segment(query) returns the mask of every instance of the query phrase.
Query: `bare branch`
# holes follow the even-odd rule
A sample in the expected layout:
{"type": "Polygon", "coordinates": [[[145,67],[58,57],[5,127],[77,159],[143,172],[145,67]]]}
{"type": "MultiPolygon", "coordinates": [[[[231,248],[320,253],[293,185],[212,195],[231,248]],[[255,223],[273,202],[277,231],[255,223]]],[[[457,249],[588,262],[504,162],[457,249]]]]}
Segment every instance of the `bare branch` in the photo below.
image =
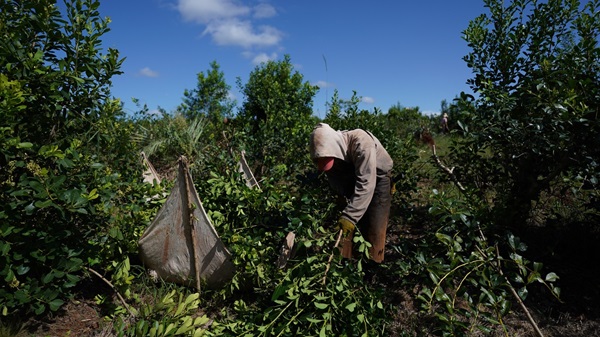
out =
{"type": "Polygon", "coordinates": [[[322,282],[323,286],[326,282],[326,276],[330,268],[331,262],[335,253],[335,250],[338,246],[340,242],[343,232],[343,231],[341,228],[337,236],[337,239],[333,248],[333,250],[329,258],[328,262],[322,282]]]}
{"type": "Polygon", "coordinates": [[[431,144],[432,152],[432,156],[438,167],[442,169],[443,171],[447,173],[450,178],[455,184],[459,189],[461,192],[465,192],[466,190],[462,185],[456,176],[453,172],[454,170],[454,166],[453,168],[449,168],[443,164],[437,155],[436,151],[436,147],[435,144],[431,144]]]}

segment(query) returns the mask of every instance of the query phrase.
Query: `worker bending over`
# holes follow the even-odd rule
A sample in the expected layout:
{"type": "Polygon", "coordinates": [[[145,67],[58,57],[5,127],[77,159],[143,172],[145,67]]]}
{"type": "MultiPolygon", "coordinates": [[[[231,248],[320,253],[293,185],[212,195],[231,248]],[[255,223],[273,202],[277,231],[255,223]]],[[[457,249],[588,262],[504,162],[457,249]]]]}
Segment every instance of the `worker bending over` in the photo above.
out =
{"type": "Polygon", "coordinates": [[[310,155],[320,171],[325,172],[331,186],[338,195],[345,197],[347,202],[338,221],[338,225],[344,234],[341,251],[342,257],[351,258],[353,253],[352,240],[354,231],[357,225],[365,238],[372,246],[369,251],[370,258],[377,263],[383,262],[384,257],[386,233],[391,204],[391,172],[393,165],[393,161],[378,139],[371,133],[360,129],[340,131],[335,130],[325,123],[318,123],[310,135],[310,155]]]}

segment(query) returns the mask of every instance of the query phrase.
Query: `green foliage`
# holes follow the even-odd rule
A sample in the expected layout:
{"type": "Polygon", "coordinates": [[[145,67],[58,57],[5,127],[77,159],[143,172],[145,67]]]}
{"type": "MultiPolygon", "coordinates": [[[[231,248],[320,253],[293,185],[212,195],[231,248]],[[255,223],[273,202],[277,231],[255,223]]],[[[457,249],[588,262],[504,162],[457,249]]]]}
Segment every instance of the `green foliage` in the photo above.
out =
{"type": "Polygon", "coordinates": [[[328,209],[316,195],[307,194],[300,200],[290,199],[290,194],[267,182],[261,185],[262,191],[250,190],[238,181],[236,185],[241,186],[242,192],[231,183],[220,180],[216,176],[208,182],[214,191],[224,191],[230,201],[221,200],[215,205],[210,204],[206,207],[217,206],[225,212],[211,210],[211,216],[219,227],[232,252],[238,271],[232,282],[231,294],[225,297],[235,299],[232,308],[237,318],[231,322],[222,322],[211,331],[217,335],[228,335],[235,336],[255,331],[261,335],[292,335],[296,334],[313,335],[334,335],[346,332],[350,335],[358,332],[376,334],[378,321],[384,316],[383,307],[363,284],[361,280],[364,274],[360,268],[362,262],[358,262],[358,267],[341,261],[337,251],[331,251],[334,242],[333,233],[328,234],[322,223],[327,215],[318,213],[319,209],[328,209]],[[288,263],[289,267],[283,270],[275,267],[279,252],[274,248],[279,247],[284,235],[291,230],[296,233],[297,254],[288,263]],[[330,253],[337,256],[327,275],[325,271],[330,253]]]}
{"type": "Polygon", "coordinates": [[[323,209],[326,213],[329,209],[317,195],[306,194],[301,198],[296,197],[286,185],[274,184],[274,180],[261,181],[261,189],[251,189],[246,186],[238,172],[229,170],[223,176],[211,172],[211,177],[199,186],[198,191],[207,198],[204,204],[209,214],[234,256],[234,263],[239,267],[232,286],[236,289],[245,289],[262,286],[273,282],[272,275],[279,252],[277,250],[287,232],[292,231],[308,235],[314,234],[316,223],[324,221],[328,215],[317,210],[323,209]]]}
{"type": "Polygon", "coordinates": [[[198,315],[200,302],[198,293],[190,294],[186,296],[182,293],[173,290],[161,296],[155,296],[150,301],[143,303],[141,308],[133,323],[128,320],[115,324],[116,336],[150,336],[154,337],[179,336],[203,336],[205,332],[204,326],[211,320],[205,315],[198,315]]]}
{"type": "Polygon", "coordinates": [[[399,102],[397,104],[389,108],[387,113],[388,119],[393,121],[397,126],[401,126],[399,132],[403,132],[403,136],[407,136],[419,128],[423,127],[423,124],[427,121],[426,117],[421,114],[418,107],[412,108],[407,107],[403,107],[399,102]]]}
{"type": "Polygon", "coordinates": [[[86,237],[90,236],[98,202],[107,200],[107,191],[100,187],[88,188],[85,171],[102,169],[98,165],[79,153],[78,148],[79,144],[75,141],[65,153],[54,146],[43,146],[37,152],[37,158],[45,159],[56,165],[53,169],[39,166],[35,161],[29,160],[12,161],[8,164],[12,171],[19,171],[23,173],[13,185],[5,189],[12,200],[5,204],[3,211],[7,218],[2,225],[2,240],[4,267],[0,273],[6,282],[7,287],[0,289],[1,303],[10,308],[30,305],[36,314],[41,314],[47,309],[56,310],[63,302],[62,297],[80,280],[78,273],[84,262],[86,247],[86,237]]]}
{"type": "Polygon", "coordinates": [[[160,119],[155,117],[139,119],[136,124],[138,129],[132,139],[135,144],[144,151],[151,161],[158,169],[162,169],[166,167],[173,167],[180,156],[185,156],[192,162],[196,160],[201,161],[205,160],[206,147],[209,142],[202,137],[208,137],[207,126],[208,122],[207,118],[202,116],[192,119],[186,119],[183,115],[179,114],[174,115],[163,113],[160,119]]]}
{"type": "Polygon", "coordinates": [[[439,218],[436,234],[428,241],[427,254],[415,257],[428,272],[431,286],[425,288],[421,296],[425,306],[438,320],[439,335],[471,335],[475,329],[487,333],[495,325],[502,325],[515,293],[524,301],[532,287],[542,283],[558,298],[561,289],[557,287],[558,275],[553,272],[542,273],[542,263],[529,261],[525,256],[527,246],[515,235],[534,220],[539,224],[544,224],[545,219],[534,219],[532,211],[557,216],[562,213],[564,222],[569,217],[562,206],[588,214],[592,211],[598,172],[598,138],[589,136],[598,133],[598,90],[600,55],[597,42],[600,22],[597,17],[598,1],[590,1],[583,5],[578,1],[514,1],[507,4],[501,1],[485,0],[490,13],[482,15],[471,22],[463,34],[472,50],[464,59],[475,75],[468,82],[478,98],[464,94],[452,106],[457,127],[447,160],[458,165],[453,173],[467,188],[465,196],[455,200],[442,192],[429,210],[439,218]],[[565,191],[571,191],[573,197],[564,198],[565,191]],[[592,191],[579,189],[585,183],[592,191]]]}
{"type": "MultiPolygon", "coordinates": [[[[486,177],[486,183],[494,186],[496,208],[499,216],[508,225],[520,226],[526,222],[533,201],[538,201],[541,193],[548,190],[552,184],[563,177],[580,176],[589,184],[596,186],[598,179],[598,138],[588,136],[600,132],[598,123],[600,52],[597,41],[600,33],[600,22],[597,18],[598,1],[588,1],[583,5],[578,1],[514,1],[505,6],[503,1],[485,0],[491,14],[481,16],[471,22],[464,35],[472,50],[464,59],[475,75],[468,83],[479,97],[475,102],[476,110],[462,116],[463,131],[466,137],[465,143],[457,148],[453,159],[481,175],[476,181],[486,177]],[[490,156],[480,156],[483,152],[490,156]]],[[[473,180],[466,175],[464,181],[473,180]]]]}
{"type": "MultiPolygon", "coordinates": [[[[395,280],[407,289],[420,289],[421,318],[434,318],[421,331],[429,329],[436,335],[469,335],[493,330],[511,310],[513,289],[524,300],[532,287],[542,285],[558,297],[557,273],[543,271],[542,264],[526,259],[527,245],[501,225],[519,218],[506,210],[525,205],[515,213],[527,212],[531,201],[555,200],[551,194],[567,190],[586,195],[574,206],[563,204],[551,210],[563,215],[598,216],[591,205],[598,191],[583,192],[597,185],[598,131],[598,36],[597,1],[589,1],[580,12],[578,1],[514,1],[506,7],[499,1],[485,0],[491,14],[474,20],[464,34],[473,50],[465,59],[476,75],[470,82],[478,98],[463,94],[451,106],[442,101],[442,111],[450,114],[455,132],[438,145],[450,147],[438,152],[459,165],[454,173],[468,188],[464,195],[451,188],[417,200],[430,212],[421,219],[432,229],[416,240],[403,240],[392,248],[400,257],[383,266],[368,263],[368,244],[358,232],[354,239],[359,255],[353,260],[342,260],[335,245],[334,225],[339,213],[323,174],[318,174],[308,155],[308,136],[319,119],[312,115],[312,101],[317,90],[293,69],[290,57],[261,64],[252,71],[246,84],[237,83],[246,97],[238,115],[222,124],[223,117],[230,117],[232,104],[227,97],[228,88],[215,60],[208,72],[197,74],[198,87],[187,91],[179,112],[149,115],[146,106],[134,116],[125,116],[119,101],[110,99],[110,82],[122,63],[114,49],[100,55],[100,37],[108,31],[108,19],[99,19],[99,1],[67,0],[64,19],[52,0],[0,2],[0,294],[2,318],[16,318],[22,313],[41,315],[56,312],[73,294],[81,280],[97,269],[129,303],[111,304],[105,293],[97,296],[113,321],[117,336],[233,335],[386,336],[396,306],[378,283],[368,281],[373,274],[395,280]],[[201,297],[180,286],[149,283],[136,256],[139,238],[165,199],[160,196],[173,181],[172,169],[180,155],[190,158],[190,169],[204,208],[231,254],[237,273],[219,290],[202,289],[201,297]],[[143,184],[139,154],[143,149],[165,178],[162,185],[143,184]],[[261,189],[247,187],[238,168],[241,151],[245,151],[261,189]],[[296,233],[295,248],[283,268],[278,265],[281,244],[289,231],[296,233]]],[[[354,92],[349,101],[341,100],[335,91],[324,121],[338,130],[360,128],[373,132],[394,159],[395,185],[394,208],[401,211],[392,226],[416,216],[414,199],[419,179],[426,178],[429,186],[448,186],[449,177],[423,169],[435,161],[419,162],[413,133],[439,121],[421,115],[418,108],[391,107],[388,112],[359,110],[360,97],[354,92]]]]}
{"type": "Polygon", "coordinates": [[[27,84],[27,93],[23,102],[26,107],[22,113],[10,119],[19,126],[23,138],[39,140],[44,143],[64,137],[72,131],[88,127],[99,116],[96,106],[101,102],[109,99],[109,89],[112,76],[118,74],[121,63],[116,50],[109,49],[106,55],[99,54],[101,43],[100,36],[109,31],[107,19],[100,18],[98,11],[99,1],[68,0],[64,19],[54,1],[43,0],[25,1],[3,1],[0,5],[0,34],[2,41],[0,52],[3,67],[0,71],[7,76],[9,80],[27,84]]]}
{"type": "MultiPolygon", "coordinates": [[[[207,180],[196,179],[198,190],[203,197],[203,204],[215,227],[231,252],[237,272],[230,284],[215,294],[233,315],[214,323],[209,330],[210,334],[236,336],[254,332],[264,335],[292,335],[296,334],[313,335],[359,334],[382,335],[383,323],[386,313],[376,290],[368,288],[363,282],[364,272],[361,267],[365,262],[364,257],[355,264],[342,261],[337,250],[332,251],[335,240],[333,232],[335,211],[331,197],[325,197],[316,182],[300,190],[296,187],[279,184],[277,179],[263,179],[259,189],[247,188],[238,171],[229,169],[220,174],[212,172],[207,180]],[[284,269],[278,269],[279,248],[285,236],[290,230],[296,234],[296,252],[284,269]],[[326,272],[331,253],[337,257],[331,263],[329,273],[326,272]]],[[[358,235],[356,245],[362,248],[362,254],[366,254],[368,244],[358,235]]],[[[212,162],[230,160],[223,157],[212,162]]],[[[231,167],[236,167],[231,160],[231,167]]]]}
{"type": "Polygon", "coordinates": [[[516,291],[521,299],[525,300],[529,287],[535,282],[544,284],[558,297],[561,290],[553,284],[559,277],[552,272],[543,277],[541,273],[542,263],[527,261],[522,255],[528,247],[510,232],[506,237],[500,235],[486,236],[490,225],[478,220],[482,218],[474,207],[464,200],[436,192],[435,200],[429,212],[437,219],[438,227],[425,241],[428,245],[419,249],[412,257],[419,268],[414,268],[424,286],[419,297],[425,310],[438,320],[435,329],[437,335],[452,336],[474,334],[476,330],[486,333],[491,332],[491,326],[503,324],[503,317],[510,312],[514,299],[512,291],[516,291]],[[506,251],[508,258],[501,255],[500,251],[506,251]]]}
{"type": "Polygon", "coordinates": [[[264,175],[272,176],[275,172],[269,170],[284,164],[281,178],[288,177],[296,172],[303,172],[309,162],[307,153],[308,137],[316,120],[312,115],[313,98],[316,93],[317,88],[304,81],[302,74],[294,70],[290,56],[286,55],[282,61],[269,61],[258,66],[251,72],[247,83],[243,84],[238,80],[238,86],[245,97],[242,107],[236,120],[241,126],[236,133],[237,140],[233,140],[245,150],[251,166],[255,167],[256,174],[259,179],[264,175]],[[300,155],[303,152],[306,156],[300,155]]]}
{"type": "Polygon", "coordinates": [[[362,281],[363,274],[361,260],[356,265],[348,264],[341,260],[339,254],[331,251],[332,236],[318,238],[297,242],[307,250],[307,255],[295,258],[293,267],[278,273],[279,280],[274,286],[271,293],[256,302],[250,302],[246,299],[236,300],[234,307],[238,320],[216,327],[214,334],[235,336],[255,332],[260,336],[275,335],[309,335],[314,336],[345,335],[349,336],[368,335],[386,335],[383,320],[385,313],[384,306],[362,281]],[[327,274],[328,254],[337,254],[327,274]],[[323,250],[319,253],[309,253],[313,246],[323,250]]]}
{"type": "Polygon", "coordinates": [[[0,306],[4,315],[31,313],[38,315],[59,309],[82,278],[84,267],[89,264],[110,264],[104,259],[130,253],[124,244],[116,251],[99,252],[98,247],[110,247],[117,241],[125,241],[119,230],[110,226],[113,218],[124,214],[116,211],[115,204],[122,202],[133,205],[128,199],[141,189],[138,165],[127,148],[132,125],[123,120],[119,102],[109,99],[110,78],[119,72],[118,52],[109,49],[107,56],[100,54],[101,35],[108,31],[108,21],[99,17],[97,1],[71,1],[66,3],[65,19],[52,1],[5,1],[0,4],[0,34],[1,38],[0,59],[1,130],[0,184],[2,188],[0,212],[0,266],[0,306]]]}
{"type": "Polygon", "coordinates": [[[220,71],[219,64],[215,61],[210,63],[210,70],[205,73],[201,72],[197,74],[197,88],[190,90],[185,90],[182,104],[178,109],[187,119],[193,119],[202,116],[206,117],[211,123],[216,124],[223,123],[224,117],[230,117],[235,104],[229,97],[230,86],[226,84],[224,77],[224,73],[220,71]]]}

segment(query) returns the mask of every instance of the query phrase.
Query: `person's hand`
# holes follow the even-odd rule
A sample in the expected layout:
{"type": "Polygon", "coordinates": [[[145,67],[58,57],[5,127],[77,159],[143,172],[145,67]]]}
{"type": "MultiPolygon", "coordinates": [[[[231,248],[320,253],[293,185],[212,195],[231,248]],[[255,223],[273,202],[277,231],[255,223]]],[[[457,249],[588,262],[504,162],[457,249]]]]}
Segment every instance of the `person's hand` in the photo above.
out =
{"type": "Polygon", "coordinates": [[[342,230],[344,235],[346,235],[353,232],[355,228],[355,225],[349,220],[343,217],[341,217],[338,221],[337,226],[338,224],[338,230],[340,229],[342,230]]]}

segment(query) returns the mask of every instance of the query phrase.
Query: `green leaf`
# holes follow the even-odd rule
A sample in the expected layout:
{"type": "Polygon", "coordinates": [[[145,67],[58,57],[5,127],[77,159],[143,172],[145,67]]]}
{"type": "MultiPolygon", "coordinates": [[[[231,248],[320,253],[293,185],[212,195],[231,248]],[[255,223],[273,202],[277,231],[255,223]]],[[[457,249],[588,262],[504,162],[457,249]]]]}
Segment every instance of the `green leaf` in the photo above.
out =
{"type": "Polygon", "coordinates": [[[48,303],[48,304],[51,311],[57,311],[64,303],[64,301],[60,299],[55,299],[48,303]]]}
{"type": "Polygon", "coordinates": [[[73,161],[69,159],[65,158],[60,158],[62,159],[57,160],[57,163],[64,168],[69,169],[73,167],[75,165],[73,161]]]}
{"type": "Polygon", "coordinates": [[[168,336],[169,335],[176,331],[177,326],[173,323],[170,323],[164,330],[164,335],[168,336]]]}
{"type": "Polygon", "coordinates": [[[525,300],[528,294],[528,291],[526,287],[522,287],[517,290],[518,294],[521,299],[525,300]]]}
{"type": "Polygon", "coordinates": [[[27,205],[24,209],[26,213],[26,214],[30,215],[35,209],[35,207],[32,202],[31,204],[27,205]]]}
{"type": "Polygon", "coordinates": [[[10,249],[10,244],[6,242],[0,242],[0,256],[6,256],[10,249]]]}
{"type": "Polygon", "coordinates": [[[329,305],[329,304],[317,302],[314,302],[314,305],[319,309],[324,309],[328,307],[329,305]]]}
{"type": "Polygon", "coordinates": [[[88,192],[90,193],[86,195],[85,194],[82,196],[88,200],[93,200],[99,197],[99,195],[97,189],[93,188],[92,191],[88,192]]]}
{"type": "Polygon", "coordinates": [[[16,268],[17,275],[23,275],[27,273],[30,269],[30,267],[29,266],[25,266],[21,265],[16,268]]]}
{"type": "Polygon", "coordinates": [[[79,282],[80,278],[79,276],[67,273],[66,276],[66,277],[68,281],[66,283],[65,281],[64,287],[69,288],[74,286],[79,282]]]}
{"type": "Polygon", "coordinates": [[[559,276],[555,273],[553,272],[551,272],[547,274],[545,278],[545,281],[549,282],[553,282],[559,279],[559,276]]]}
{"type": "Polygon", "coordinates": [[[356,304],[357,303],[353,303],[349,304],[345,307],[348,311],[353,312],[355,310],[356,304]]]}
{"type": "Polygon", "coordinates": [[[43,208],[47,207],[53,204],[52,200],[46,200],[44,201],[36,201],[34,205],[38,208],[42,209],[43,208]]]}
{"type": "Polygon", "coordinates": [[[319,336],[322,337],[327,337],[326,329],[326,325],[323,325],[320,331],[319,336]]]}
{"type": "Polygon", "coordinates": [[[282,285],[279,285],[275,290],[271,298],[272,301],[276,301],[281,295],[285,293],[286,289],[286,287],[282,285]]]}
{"type": "Polygon", "coordinates": [[[51,271],[45,275],[42,280],[45,284],[47,284],[51,282],[54,278],[55,277],[54,272],[55,271],[51,271]]]}
{"type": "Polygon", "coordinates": [[[517,244],[515,241],[515,236],[511,233],[509,233],[508,236],[508,242],[510,246],[513,250],[516,250],[517,244]]]}
{"type": "Polygon", "coordinates": [[[525,282],[522,276],[517,274],[517,275],[514,276],[514,281],[521,284],[525,282]]]}
{"type": "Polygon", "coordinates": [[[55,157],[60,159],[64,158],[64,153],[59,149],[57,145],[43,145],[38,152],[42,156],[47,158],[51,157],[55,157]]]}
{"type": "Polygon", "coordinates": [[[37,304],[35,310],[34,308],[34,313],[37,315],[41,315],[45,310],[45,306],[42,304],[37,304]]]}
{"type": "Polygon", "coordinates": [[[17,143],[17,148],[30,148],[34,145],[32,143],[28,142],[22,142],[18,144],[17,143]]]}
{"type": "Polygon", "coordinates": [[[19,190],[15,191],[12,191],[10,195],[15,197],[26,196],[30,193],[29,192],[28,190],[19,190]]]}
{"type": "Polygon", "coordinates": [[[15,299],[19,301],[21,304],[28,303],[29,301],[29,297],[27,294],[24,290],[17,290],[14,295],[15,299]]]}
{"type": "Polygon", "coordinates": [[[193,324],[194,326],[198,326],[203,325],[209,322],[210,320],[210,318],[206,315],[202,315],[204,316],[196,317],[193,324]]]}
{"type": "Polygon", "coordinates": [[[478,329],[486,334],[488,334],[492,332],[492,329],[489,327],[487,327],[483,325],[477,325],[477,327],[478,329]]]}
{"type": "Polygon", "coordinates": [[[30,182],[29,180],[29,186],[35,190],[36,192],[41,193],[45,192],[45,188],[44,187],[39,181],[35,180],[31,180],[30,182]]]}
{"type": "Polygon", "coordinates": [[[77,208],[72,211],[82,214],[86,214],[87,216],[88,212],[87,209],[83,208],[77,208]]]}

